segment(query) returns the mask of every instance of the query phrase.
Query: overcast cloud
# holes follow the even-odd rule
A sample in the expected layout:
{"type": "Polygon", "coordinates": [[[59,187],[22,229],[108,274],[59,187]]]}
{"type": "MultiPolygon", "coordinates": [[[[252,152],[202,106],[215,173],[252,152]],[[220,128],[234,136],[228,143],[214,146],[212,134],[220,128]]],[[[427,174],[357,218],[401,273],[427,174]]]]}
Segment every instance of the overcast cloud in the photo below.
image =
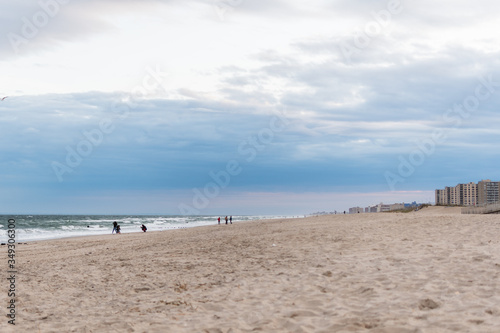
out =
{"type": "Polygon", "coordinates": [[[111,1],[44,0],[35,3],[0,1],[0,97],[10,96],[0,103],[0,213],[106,213],[221,214],[231,209],[240,214],[303,214],[318,210],[343,210],[352,206],[401,201],[434,201],[434,189],[487,178],[498,180],[496,145],[499,141],[500,46],[496,13],[500,5],[493,1],[332,1],[152,1],[111,1]]]}

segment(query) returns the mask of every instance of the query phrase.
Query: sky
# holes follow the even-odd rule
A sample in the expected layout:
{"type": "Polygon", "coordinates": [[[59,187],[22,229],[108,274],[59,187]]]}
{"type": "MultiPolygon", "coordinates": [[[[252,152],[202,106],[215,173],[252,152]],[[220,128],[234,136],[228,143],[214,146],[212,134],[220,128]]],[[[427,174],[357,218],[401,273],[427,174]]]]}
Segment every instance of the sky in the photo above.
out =
{"type": "Polygon", "coordinates": [[[499,180],[500,70],[499,2],[487,0],[471,1],[355,0],[268,1],[260,0],[84,0],[0,1],[0,98],[8,96],[0,102],[0,214],[200,214],[301,215],[319,211],[344,211],[350,207],[399,202],[434,202],[434,189],[487,179],[499,180]]]}

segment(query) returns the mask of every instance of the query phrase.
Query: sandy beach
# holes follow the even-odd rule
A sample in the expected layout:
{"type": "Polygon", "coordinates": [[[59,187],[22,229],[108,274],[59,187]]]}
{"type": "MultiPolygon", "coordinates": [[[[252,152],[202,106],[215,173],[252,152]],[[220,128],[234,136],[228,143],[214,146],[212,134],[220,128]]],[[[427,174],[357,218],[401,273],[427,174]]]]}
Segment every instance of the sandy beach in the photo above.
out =
{"type": "MultiPolygon", "coordinates": [[[[301,219],[258,221],[178,230],[52,240],[17,245],[16,310],[16,326],[8,325],[5,315],[0,323],[1,332],[280,332],[500,332],[500,215],[461,215],[458,208],[429,207],[418,212],[319,216],[301,219]]],[[[2,245],[3,254],[1,305],[6,314],[7,295],[6,247],[2,245]]]]}

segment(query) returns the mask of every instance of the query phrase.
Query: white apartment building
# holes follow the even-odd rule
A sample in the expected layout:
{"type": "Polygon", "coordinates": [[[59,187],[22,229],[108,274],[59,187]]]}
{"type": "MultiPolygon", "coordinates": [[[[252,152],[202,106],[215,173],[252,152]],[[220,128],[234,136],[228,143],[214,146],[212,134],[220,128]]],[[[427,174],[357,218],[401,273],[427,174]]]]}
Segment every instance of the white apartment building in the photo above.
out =
{"type": "Polygon", "coordinates": [[[475,206],[488,204],[498,202],[499,200],[499,182],[493,182],[489,180],[483,180],[477,183],[478,184],[472,182],[464,184],[458,184],[454,187],[446,187],[443,189],[435,189],[435,200],[436,204],[441,205],[475,206]]]}

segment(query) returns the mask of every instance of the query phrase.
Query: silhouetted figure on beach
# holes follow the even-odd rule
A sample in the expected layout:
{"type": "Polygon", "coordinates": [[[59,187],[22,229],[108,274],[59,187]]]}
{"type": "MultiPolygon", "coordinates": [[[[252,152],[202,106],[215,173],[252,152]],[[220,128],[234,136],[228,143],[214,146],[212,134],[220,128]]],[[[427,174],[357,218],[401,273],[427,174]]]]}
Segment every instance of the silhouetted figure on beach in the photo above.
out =
{"type": "Polygon", "coordinates": [[[228,223],[228,218],[226,215],[225,220],[226,226],[228,223]]]}
{"type": "Polygon", "coordinates": [[[220,217],[218,217],[218,223],[220,226],[220,217]]]}
{"type": "Polygon", "coordinates": [[[143,224],[142,224],[141,228],[143,232],[146,232],[147,231],[147,227],[143,224]]]}
{"type": "Polygon", "coordinates": [[[121,229],[120,225],[117,224],[116,228],[116,232],[117,234],[121,234],[121,229]]]}
{"type": "Polygon", "coordinates": [[[230,220],[229,218],[230,221],[230,224],[232,224],[232,216],[230,216],[230,220]]]}
{"type": "Polygon", "coordinates": [[[115,232],[117,232],[117,225],[118,225],[116,221],[113,222],[113,227],[112,234],[115,232]]]}

